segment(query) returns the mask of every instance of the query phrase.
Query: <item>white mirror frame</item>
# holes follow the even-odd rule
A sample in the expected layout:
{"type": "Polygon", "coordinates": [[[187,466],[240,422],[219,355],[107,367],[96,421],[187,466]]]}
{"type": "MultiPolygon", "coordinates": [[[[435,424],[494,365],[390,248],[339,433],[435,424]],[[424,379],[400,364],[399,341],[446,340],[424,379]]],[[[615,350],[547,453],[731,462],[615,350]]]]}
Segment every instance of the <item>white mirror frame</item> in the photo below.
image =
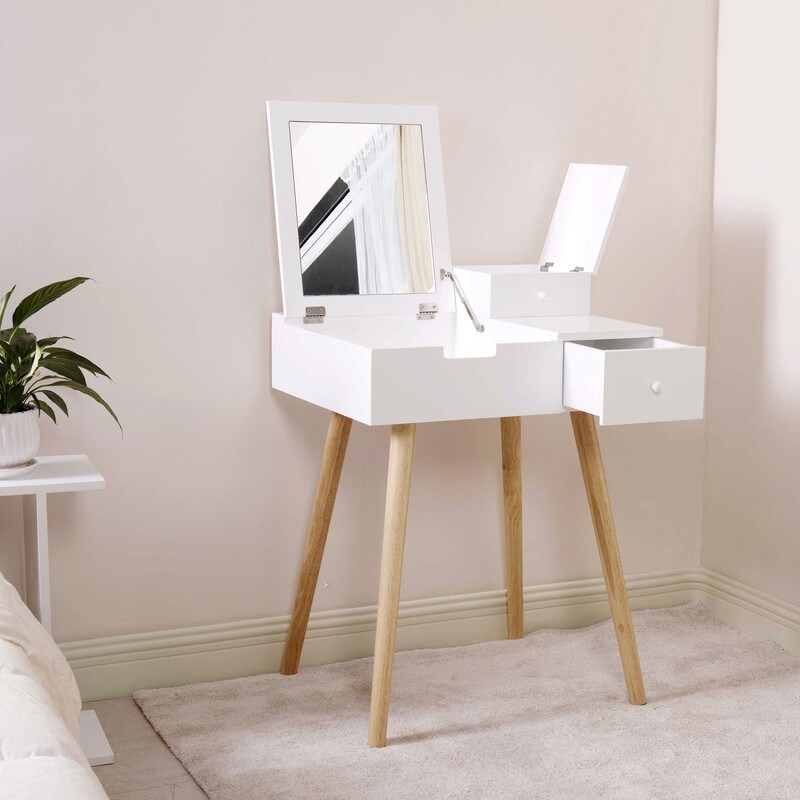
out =
{"type": "Polygon", "coordinates": [[[440,312],[452,312],[454,308],[453,294],[449,281],[440,280],[439,270],[451,268],[451,262],[437,109],[433,107],[268,101],[266,105],[284,312],[286,317],[303,317],[307,306],[325,306],[327,316],[416,315],[422,303],[437,303],[440,312]],[[289,122],[325,122],[421,125],[428,198],[436,291],[424,294],[369,295],[324,295],[304,296],[303,290],[289,122]]]}

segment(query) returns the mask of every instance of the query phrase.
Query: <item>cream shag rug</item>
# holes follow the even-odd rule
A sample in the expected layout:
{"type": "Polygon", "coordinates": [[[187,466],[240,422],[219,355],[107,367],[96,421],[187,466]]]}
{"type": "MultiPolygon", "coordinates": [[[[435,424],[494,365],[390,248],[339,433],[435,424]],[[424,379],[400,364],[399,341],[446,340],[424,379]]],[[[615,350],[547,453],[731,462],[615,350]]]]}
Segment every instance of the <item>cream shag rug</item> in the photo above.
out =
{"type": "Polygon", "coordinates": [[[675,608],[638,612],[634,617],[649,705],[637,708],[627,703],[614,634],[609,622],[578,630],[541,630],[518,641],[503,641],[457,648],[397,653],[395,662],[388,746],[380,751],[366,748],[372,659],[305,669],[291,678],[275,674],[135,693],[134,698],[154,727],[212,800],[251,800],[339,798],[350,800],[547,799],[755,799],[800,798],[800,661],[773,643],[755,640],[720,623],[698,603],[675,608]]]}

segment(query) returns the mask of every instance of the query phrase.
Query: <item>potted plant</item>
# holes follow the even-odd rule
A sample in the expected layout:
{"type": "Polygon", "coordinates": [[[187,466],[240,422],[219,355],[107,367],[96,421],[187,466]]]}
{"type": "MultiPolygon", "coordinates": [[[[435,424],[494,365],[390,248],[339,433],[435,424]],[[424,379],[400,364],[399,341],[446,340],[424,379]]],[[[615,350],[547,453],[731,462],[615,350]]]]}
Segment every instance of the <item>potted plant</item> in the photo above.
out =
{"type": "Polygon", "coordinates": [[[104,407],[119,425],[117,416],[105,400],[87,384],[85,373],[109,378],[103,370],[85,357],[58,344],[67,336],[40,338],[23,327],[23,323],[43,308],[89,279],[84,277],[77,277],[44,286],[21,300],[13,312],[10,326],[3,329],[3,322],[14,287],[0,298],[0,477],[18,477],[34,468],[39,441],[38,419],[43,412],[55,422],[57,409],[68,416],[68,407],[61,395],[65,389],[87,395],[104,407]]]}

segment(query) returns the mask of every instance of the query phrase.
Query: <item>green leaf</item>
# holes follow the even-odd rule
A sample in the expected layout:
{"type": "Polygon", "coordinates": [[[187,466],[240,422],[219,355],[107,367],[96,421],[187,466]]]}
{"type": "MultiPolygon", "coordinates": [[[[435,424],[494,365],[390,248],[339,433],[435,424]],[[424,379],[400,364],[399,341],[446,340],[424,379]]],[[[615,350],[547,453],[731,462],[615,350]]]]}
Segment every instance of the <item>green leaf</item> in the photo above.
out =
{"type": "Polygon", "coordinates": [[[66,380],[49,384],[50,388],[62,386],[66,388],[69,388],[89,396],[105,408],[116,422],[122,432],[122,427],[117,416],[105,400],[103,400],[97,392],[85,385],[66,380]]]}
{"type": "Polygon", "coordinates": [[[35,396],[33,399],[36,406],[40,412],[44,412],[51,418],[54,423],[57,423],[57,421],[54,410],[43,400],[35,396]]]}
{"type": "Polygon", "coordinates": [[[101,375],[110,379],[106,372],[88,359],[73,351],[65,348],[57,347],[47,347],[48,354],[58,357],[59,359],[71,361],[79,366],[95,375],[101,375]]]}
{"type": "Polygon", "coordinates": [[[40,345],[44,348],[48,348],[55,344],[59,341],[63,339],[68,339],[73,340],[73,337],[63,336],[57,337],[50,337],[44,338],[39,340],[40,345]]]}
{"type": "Polygon", "coordinates": [[[66,402],[55,392],[46,389],[41,392],[46,396],[57,406],[61,409],[66,416],[69,416],[68,408],[66,402]]]}
{"type": "Polygon", "coordinates": [[[76,277],[71,279],[55,282],[39,289],[24,298],[17,306],[12,316],[12,323],[16,327],[43,308],[78,286],[90,279],[86,277],[76,277]]]}
{"type": "Polygon", "coordinates": [[[42,350],[38,343],[35,343],[35,353],[33,357],[32,364],[28,372],[23,379],[23,383],[27,383],[32,378],[39,366],[39,363],[42,356],[42,350]]]}
{"type": "Polygon", "coordinates": [[[25,395],[22,386],[18,385],[13,387],[6,393],[5,408],[5,414],[14,414],[20,411],[26,411],[31,407],[28,402],[28,399],[25,395]]]}
{"type": "Polygon", "coordinates": [[[4,315],[6,309],[11,295],[16,287],[14,286],[0,300],[0,328],[2,328],[2,323],[4,315]]]}
{"type": "Polygon", "coordinates": [[[49,370],[59,375],[81,384],[85,385],[86,381],[84,376],[80,369],[74,362],[66,360],[54,356],[46,355],[41,359],[40,368],[49,370]]]}

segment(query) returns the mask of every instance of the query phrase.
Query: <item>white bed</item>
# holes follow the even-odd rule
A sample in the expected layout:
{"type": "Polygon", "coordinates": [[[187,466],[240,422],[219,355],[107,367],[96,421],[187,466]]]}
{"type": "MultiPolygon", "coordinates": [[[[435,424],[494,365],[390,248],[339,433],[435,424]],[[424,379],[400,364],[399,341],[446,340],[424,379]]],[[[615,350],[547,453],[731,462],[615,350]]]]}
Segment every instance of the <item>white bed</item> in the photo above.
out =
{"type": "Polygon", "coordinates": [[[0,574],[0,800],[101,800],[107,796],[91,769],[78,743],[81,700],[73,674],[59,648],[25,605],[14,588],[0,574]]]}

